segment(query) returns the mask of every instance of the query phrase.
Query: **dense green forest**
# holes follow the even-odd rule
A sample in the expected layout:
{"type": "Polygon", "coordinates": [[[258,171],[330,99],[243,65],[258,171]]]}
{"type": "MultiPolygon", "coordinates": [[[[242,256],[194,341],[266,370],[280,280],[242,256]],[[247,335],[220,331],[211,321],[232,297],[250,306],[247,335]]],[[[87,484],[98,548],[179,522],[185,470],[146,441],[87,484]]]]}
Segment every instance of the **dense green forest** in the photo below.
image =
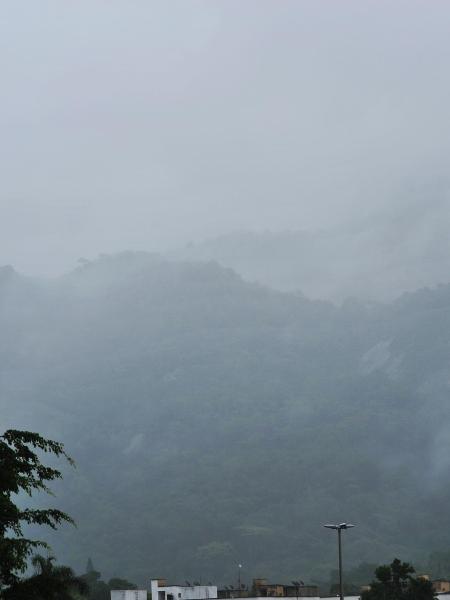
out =
{"type": "Polygon", "coordinates": [[[450,545],[449,481],[450,445],[448,392],[450,384],[450,285],[409,294],[388,305],[347,301],[340,308],[325,302],[309,300],[297,293],[283,293],[243,281],[237,274],[214,263],[198,264],[167,261],[155,255],[127,253],[84,263],[72,273],[54,280],[32,280],[5,266],[0,272],[0,426],[34,430],[63,442],[78,464],[55,488],[58,507],[72,515],[78,525],[47,536],[59,560],[81,572],[89,555],[106,579],[118,574],[139,584],[148,584],[150,576],[232,583],[236,578],[236,562],[243,562],[243,578],[327,580],[336,562],[336,538],[321,526],[323,522],[349,520],[358,526],[345,534],[344,555],[346,566],[390,561],[395,555],[423,563],[430,550],[446,550],[450,545]]]}

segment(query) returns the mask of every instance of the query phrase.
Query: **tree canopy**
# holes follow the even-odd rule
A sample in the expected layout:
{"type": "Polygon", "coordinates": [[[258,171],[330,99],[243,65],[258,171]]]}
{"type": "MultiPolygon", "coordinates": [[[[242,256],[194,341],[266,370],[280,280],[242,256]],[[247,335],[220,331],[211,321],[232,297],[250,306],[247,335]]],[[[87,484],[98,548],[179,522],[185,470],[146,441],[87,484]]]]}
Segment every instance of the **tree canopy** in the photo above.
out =
{"type": "Polygon", "coordinates": [[[71,568],[64,566],[58,566],[54,564],[55,558],[51,556],[46,557],[39,555],[33,557],[32,563],[35,568],[35,574],[29,578],[15,583],[4,593],[4,600],[74,600],[74,594],[78,594],[84,597],[88,594],[89,589],[87,583],[81,578],[76,576],[71,568]]]}
{"type": "MultiPolygon", "coordinates": [[[[18,506],[15,495],[23,492],[30,496],[35,492],[42,491],[51,493],[47,483],[62,477],[60,471],[41,462],[40,454],[45,453],[64,457],[71,465],[74,461],[66,454],[63,444],[43,438],[39,434],[27,431],[7,430],[0,438],[0,590],[6,586],[15,585],[19,580],[19,574],[24,572],[27,566],[27,559],[37,547],[47,547],[46,542],[26,538],[23,533],[23,526],[27,524],[46,525],[54,529],[63,522],[74,523],[66,513],[54,508],[42,509],[22,508],[18,506]]],[[[41,558],[35,558],[35,566],[42,567],[41,558]]],[[[51,559],[47,565],[51,565],[51,559]]]]}
{"type": "Polygon", "coordinates": [[[110,590],[133,590],[137,589],[137,586],[125,579],[116,577],[110,579],[107,583],[101,579],[101,573],[95,569],[91,558],[89,558],[87,565],[87,572],[81,577],[86,583],[89,589],[88,596],[88,600],[110,600],[110,590]]]}
{"type": "Polygon", "coordinates": [[[413,566],[407,562],[403,562],[396,558],[390,565],[380,565],[375,571],[375,575],[376,579],[370,584],[370,589],[362,593],[362,600],[433,600],[434,594],[432,585],[429,580],[422,577],[413,577],[415,570],[413,566]]]}

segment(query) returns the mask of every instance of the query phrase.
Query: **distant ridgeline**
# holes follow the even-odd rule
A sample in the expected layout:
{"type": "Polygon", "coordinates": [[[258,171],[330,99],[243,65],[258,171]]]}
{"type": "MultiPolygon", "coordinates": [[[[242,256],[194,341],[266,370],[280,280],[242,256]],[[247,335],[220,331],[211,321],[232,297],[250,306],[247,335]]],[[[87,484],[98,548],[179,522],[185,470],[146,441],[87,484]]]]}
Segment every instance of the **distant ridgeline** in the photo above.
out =
{"type": "Polygon", "coordinates": [[[170,256],[178,259],[191,260],[214,260],[234,270],[248,280],[256,281],[283,291],[301,290],[308,297],[341,302],[349,297],[356,297],[366,301],[390,301],[404,292],[448,281],[448,258],[450,254],[450,238],[447,225],[450,218],[450,204],[445,193],[438,201],[435,190],[431,194],[433,201],[428,200],[431,190],[423,190],[423,199],[414,203],[410,198],[404,210],[394,205],[391,213],[372,216],[364,221],[334,228],[330,230],[266,232],[241,231],[224,235],[196,244],[190,244],[170,256]]]}
{"type": "Polygon", "coordinates": [[[349,519],[358,526],[344,535],[344,564],[389,562],[396,554],[414,562],[434,550],[450,548],[450,434],[449,425],[450,339],[450,286],[412,293],[389,305],[345,303],[342,308],[245,282],[232,271],[213,263],[174,263],[153,255],[127,253],[86,263],[68,275],[52,281],[29,279],[8,269],[0,271],[0,411],[2,428],[30,429],[62,441],[79,466],[56,487],[56,504],[75,518],[79,527],[48,536],[60,561],[81,569],[86,556],[93,555],[106,578],[119,573],[140,585],[162,572],[172,579],[235,583],[239,561],[246,581],[268,573],[273,580],[327,580],[336,563],[335,541],[320,524],[349,519]]]}

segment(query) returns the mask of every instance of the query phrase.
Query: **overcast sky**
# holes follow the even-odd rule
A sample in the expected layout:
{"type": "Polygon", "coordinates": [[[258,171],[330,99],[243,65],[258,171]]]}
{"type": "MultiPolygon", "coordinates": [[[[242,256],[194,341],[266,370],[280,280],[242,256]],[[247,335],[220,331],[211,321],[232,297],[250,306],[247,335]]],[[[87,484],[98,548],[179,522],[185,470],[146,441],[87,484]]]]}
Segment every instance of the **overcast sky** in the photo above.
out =
{"type": "Polygon", "coordinates": [[[52,275],[70,269],[78,258],[126,249],[163,250],[235,229],[295,229],[324,227],[373,214],[398,201],[405,210],[405,189],[424,180],[446,178],[450,159],[450,3],[445,0],[351,0],[121,0],[33,1],[3,0],[0,9],[0,154],[1,173],[0,264],[10,263],[24,273],[52,275]]]}

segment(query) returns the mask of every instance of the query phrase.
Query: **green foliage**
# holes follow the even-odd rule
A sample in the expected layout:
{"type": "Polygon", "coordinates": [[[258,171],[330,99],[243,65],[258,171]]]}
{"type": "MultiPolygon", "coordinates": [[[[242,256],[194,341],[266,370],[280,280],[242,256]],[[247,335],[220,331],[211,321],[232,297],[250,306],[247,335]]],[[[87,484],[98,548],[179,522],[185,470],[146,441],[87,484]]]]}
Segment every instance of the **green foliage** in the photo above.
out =
{"type": "Polygon", "coordinates": [[[35,574],[29,578],[16,582],[3,593],[4,600],[73,600],[80,597],[86,597],[88,592],[88,586],[84,580],[76,576],[70,568],[65,566],[58,566],[54,564],[54,557],[44,557],[40,555],[33,556],[32,564],[35,568],[35,574]]]}
{"type": "MultiPolygon", "coordinates": [[[[89,600],[110,600],[110,591],[109,587],[105,582],[101,580],[101,573],[97,571],[93,570],[81,576],[86,583],[88,587],[88,596],[89,600]]],[[[88,562],[88,566],[93,568],[92,562],[88,562]]]]}
{"type": "MultiPolygon", "coordinates": [[[[19,508],[15,495],[24,492],[30,496],[35,492],[43,491],[50,493],[47,482],[51,482],[61,477],[61,473],[56,469],[42,464],[38,452],[52,454],[57,457],[64,456],[71,465],[72,460],[65,452],[62,444],[42,437],[36,433],[26,431],[8,430],[0,438],[0,588],[18,583],[18,573],[26,571],[28,557],[37,546],[46,547],[45,542],[29,539],[23,535],[23,525],[46,525],[54,529],[63,522],[73,523],[72,519],[62,511],[53,508],[42,509],[19,508]]],[[[35,564],[39,566],[39,556],[35,564]]]]}
{"type": "Polygon", "coordinates": [[[101,578],[101,573],[97,571],[93,570],[93,564],[90,558],[87,566],[92,569],[81,577],[84,582],[86,582],[89,591],[88,594],[88,600],[110,600],[110,590],[130,590],[137,589],[137,586],[125,579],[116,577],[111,578],[107,584],[101,578]]]}
{"type": "Polygon", "coordinates": [[[402,562],[398,559],[394,559],[390,565],[381,565],[375,571],[376,580],[372,581],[370,585],[370,590],[362,592],[362,600],[433,600],[434,596],[433,588],[431,583],[428,579],[412,577],[415,570],[409,563],[402,562]]]}
{"type": "Polygon", "coordinates": [[[431,581],[423,578],[417,577],[419,578],[410,578],[408,587],[404,595],[405,600],[431,600],[435,598],[435,595],[431,581]]]}

